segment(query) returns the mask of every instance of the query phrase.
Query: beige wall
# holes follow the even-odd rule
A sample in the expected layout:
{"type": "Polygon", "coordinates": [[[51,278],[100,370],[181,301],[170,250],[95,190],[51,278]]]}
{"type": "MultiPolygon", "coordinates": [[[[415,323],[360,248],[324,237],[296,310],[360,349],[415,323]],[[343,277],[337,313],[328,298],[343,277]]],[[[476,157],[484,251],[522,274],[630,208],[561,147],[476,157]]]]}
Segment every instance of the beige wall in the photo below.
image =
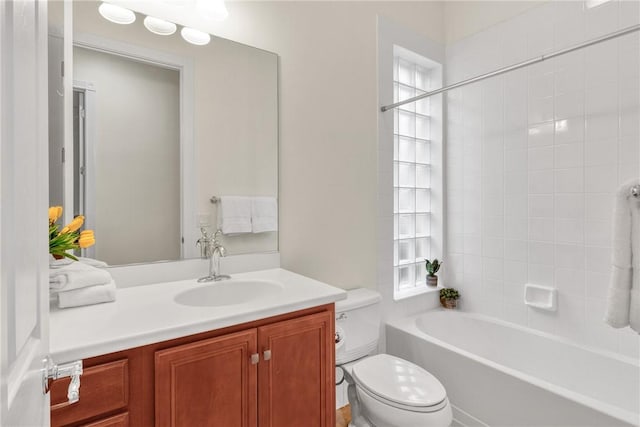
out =
{"type": "Polygon", "coordinates": [[[464,1],[446,0],[444,4],[445,26],[444,24],[446,44],[449,44],[463,38],[467,37],[508,19],[525,11],[549,0],[522,1],[483,1],[479,0],[471,1],[464,1]]]}
{"type": "MultiPolygon", "coordinates": [[[[376,287],[377,227],[377,123],[378,115],[376,57],[377,52],[376,19],[379,15],[437,42],[443,42],[443,5],[438,2],[228,2],[229,18],[222,23],[208,24],[191,15],[174,13],[170,15],[175,21],[208,30],[212,33],[277,53],[280,58],[280,250],[283,267],[342,288],[376,287]]],[[[158,13],[150,3],[123,2],[137,10],[158,13]]]]}
{"type": "Polygon", "coordinates": [[[88,111],[87,119],[95,122],[95,139],[87,142],[95,148],[95,218],[87,218],[95,226],[96,234],[95,257],[112,265],[159,260],[176,259],[180,256],[179,191],[179,72],[150,65],[108,54],[74,47],[74,80],[93,84],[95,88],[95,109],[88,111]]]}

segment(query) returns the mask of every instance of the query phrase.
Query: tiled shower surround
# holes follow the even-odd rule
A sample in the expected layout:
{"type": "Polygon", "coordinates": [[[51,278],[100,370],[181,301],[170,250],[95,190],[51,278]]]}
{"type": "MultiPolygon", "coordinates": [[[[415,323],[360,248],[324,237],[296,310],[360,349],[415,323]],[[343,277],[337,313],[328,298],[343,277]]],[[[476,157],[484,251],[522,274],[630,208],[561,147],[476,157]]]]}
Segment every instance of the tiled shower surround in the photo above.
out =
{"type": "MultiPolygon", "coordinates": [[[[639,336],[628,329],[616,331],[603,323],[610,264],[613,197],[620,184],[640,175],[640,34],[636,33],[450,92],[447,98],[447,250],[444,267],[447,283],[459,288],[466,308],[635,358],[639,355],[639,336]],[[560,300],[555,314],[526,307],[523,302],[524,283],[555,286],[560,300]]],[[[446,80],[450,83],[603,35],[640,22],[640,1],[610,1],[591,8],[591,2],[558,1],[540,5],[514,18],[448,46],[446,80]]]]}

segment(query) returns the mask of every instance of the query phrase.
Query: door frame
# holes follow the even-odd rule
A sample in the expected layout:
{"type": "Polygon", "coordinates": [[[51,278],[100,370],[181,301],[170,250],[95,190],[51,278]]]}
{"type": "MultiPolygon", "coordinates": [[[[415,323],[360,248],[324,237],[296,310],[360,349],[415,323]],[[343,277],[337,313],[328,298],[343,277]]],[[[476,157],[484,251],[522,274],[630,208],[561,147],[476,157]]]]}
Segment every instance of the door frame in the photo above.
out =
{"type": "Polygon", "coordinates": [[[189,58],[179,56],[86,33],[76,33],[73,39],[73,46],[115,55],[132,60],[173,70],[178,71],[180,78],[180,161],[180,228],[182,239],[180,243],[180,251],[181,259],[191,258],[199,256],[195,243],[199,236],[197,225],[197,172],[195,158],[194,116],[194,68],[193,61],[189,58]]]}

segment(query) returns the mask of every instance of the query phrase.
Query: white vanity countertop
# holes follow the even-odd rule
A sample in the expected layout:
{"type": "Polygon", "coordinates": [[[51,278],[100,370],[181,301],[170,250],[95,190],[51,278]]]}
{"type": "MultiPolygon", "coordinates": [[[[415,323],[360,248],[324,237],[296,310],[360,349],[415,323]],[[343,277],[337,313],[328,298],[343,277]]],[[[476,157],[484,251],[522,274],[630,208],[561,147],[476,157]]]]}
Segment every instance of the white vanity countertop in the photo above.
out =
{"type": "Polygon", "coordinates": [[[218,283],[200,284],[195,279],[118,289],[115,302],[68,309],[51,308],[50,317],[50,352],[55,361],[60,363],[87,358],[235,325],[338,301],[346,298],[345,291],[315,280],[279,268],[231,275],[234,280],[266,280],[279,282],[285,289],[276,295],[254,300],[243,304],[217,307],[195,307],[178,304],[174,300],[175,296],[188,289],[205,286],[214,286],[218,283]]]}

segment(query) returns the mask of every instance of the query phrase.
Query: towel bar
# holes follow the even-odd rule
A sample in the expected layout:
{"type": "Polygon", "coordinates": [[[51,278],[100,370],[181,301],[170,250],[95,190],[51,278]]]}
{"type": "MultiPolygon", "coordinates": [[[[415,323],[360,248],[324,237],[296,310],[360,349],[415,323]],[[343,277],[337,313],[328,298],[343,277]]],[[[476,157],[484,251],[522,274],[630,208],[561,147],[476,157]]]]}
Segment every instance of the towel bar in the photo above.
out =
{"type": "Polygon", "coordinates": [[[631,196],[636,198],[640,198],[640,185],[633,185],[630,190],[630,194],[631,196]]]}

